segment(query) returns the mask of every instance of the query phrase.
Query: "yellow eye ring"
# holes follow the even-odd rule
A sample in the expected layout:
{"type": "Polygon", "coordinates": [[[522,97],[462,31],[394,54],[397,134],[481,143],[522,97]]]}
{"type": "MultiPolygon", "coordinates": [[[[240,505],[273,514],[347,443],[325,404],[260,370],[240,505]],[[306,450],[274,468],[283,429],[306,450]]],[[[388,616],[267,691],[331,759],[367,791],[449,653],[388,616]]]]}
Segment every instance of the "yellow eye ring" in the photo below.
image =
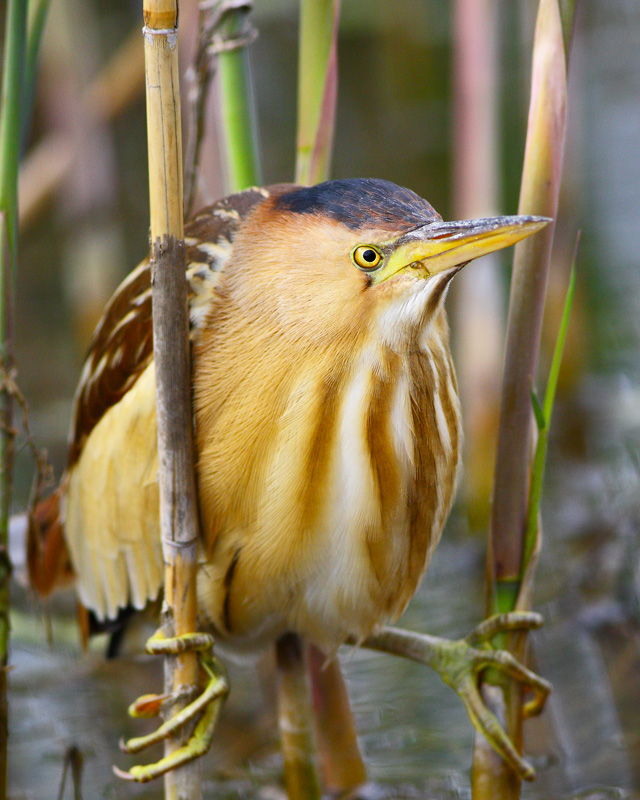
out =
{"type": "Polygon", "coordinates": [[[362,245],[355,248],[352,253],[352,258],[355,264],[361,269],[369,271],[376,268],[382,260],[382,255],[376,248],[369,245],[362,245]]]}

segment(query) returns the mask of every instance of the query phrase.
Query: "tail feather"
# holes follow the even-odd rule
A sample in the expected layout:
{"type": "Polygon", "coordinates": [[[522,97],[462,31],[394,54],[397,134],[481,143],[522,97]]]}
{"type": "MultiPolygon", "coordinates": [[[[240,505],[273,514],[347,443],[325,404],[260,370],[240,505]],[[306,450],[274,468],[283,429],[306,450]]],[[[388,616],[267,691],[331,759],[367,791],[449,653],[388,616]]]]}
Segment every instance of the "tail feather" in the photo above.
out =
{"type": "Polygon", "coordinates": [[[27,565],[30,585],[39,594],[46,597],[55,589],[63,587],[71,583],[75,577],[65,540],[63,522],[61,518],[61,488],[46,499],[38,503],[29,515],[29,522],[27,546],[27,565]]]}

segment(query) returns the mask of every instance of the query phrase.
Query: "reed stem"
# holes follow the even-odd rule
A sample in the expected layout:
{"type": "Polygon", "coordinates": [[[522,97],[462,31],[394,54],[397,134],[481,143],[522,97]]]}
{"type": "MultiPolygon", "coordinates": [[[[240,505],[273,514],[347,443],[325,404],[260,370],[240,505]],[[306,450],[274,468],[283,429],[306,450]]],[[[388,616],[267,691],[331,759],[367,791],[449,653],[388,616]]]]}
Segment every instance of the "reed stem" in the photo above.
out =
{"type": "MultiPolygon", "coordinates": [[[[328,180],[334,135],[338,80],[337,41],[341,0],[301,0],[299,46],[297,140],[295,178],[298,183],[309,185],[328,180]]],[[[314,713],[326,790],[342,794],[354,789],[366,780],[366,769],[358,745],[355,726],[344,681],[337,658],[324,665],[324,657],[313,645],[309,646],[309,668],[314,694],[314,713]]],[[[299,774],[294,780],[296,784],[308,783],[303,798],[312,798],[316,791],[317,776],[310,781],[305,775],[311,768],[315,744],[310,735],[306,743],[310,749],[305,762],[291,764],[289,772],[299,774]]],[[[305,702],[302,694],[298,702],[305,702]]]]}
{"type": "Polygon", "coordinates": [[[27,135],[30,128],[35,88],[37,63],[41,40],[49,8],[50,0],[31,0],[28,6],[29,10],[28,30],[22,86],[21,111],[21,151],[26,147],[27,135]]]}
{"type": "MultiPolygon", "coordinates": [[[[533,411],[531,387],[535,385],[542,320],[554,227],[552,223],[535,236],[516,245],[514,259],[509,310],[488,561],[488,613],[504,613],[515,609],[526,610],[531,606],[536,549],[527,547],[526,540],[532,469],[533,411]],[[525,551],[531,552],[531,563],[524,562],[525,551]]],[[[571,26],[569,17],[562,17],[558,0],[540,0],[533,50],[532,87],[519,213],[542,215],[556,219],[565,139],[568,60],[565,33],[571,26]]],[[[487,798],[516,800],[520,793],[520,780],[490,748],[482,737],[476,737],[472,783],[474,800],[487,798]]],[[[522,690],[513,680],[496,687],[484,686],[485,699],[502,721],[515,746],[522,750],[522,690]]],[[[526,637],[522,634],[508,635],[499,646],[507,646],[521,662],[526,659],[526,637]]]]}
{"type": "Polygon", "coordinates": [[[308,659],[312,690],[316,725],[315,727],[323,778],[323,787],[326,793],[338,796],[352,791],[365,782],[367,777],[365,764],[358,744],[356,727],[351,711],[345,682],[337,655],[330,659],[311,643],[309,647],[308,659]]]}
{"type": "Polygon", "coordinates": [[[228,49],[222,49],[217,56],[220,91],[220,104],[223,137],[225,145],[226,192],[235,193],[253,185],[260,185],[262,181],[258,143],[257,120],[249,46],[254,37],[254,32],[249,20],[252,2],[235,3],[224,16],[220,29],[221,40],[233,46],[228,49]]]}
{"type": "Polygon", "coordinates": [[[301,0],[299,50],[297,151],[295,180],[299,183],[309,185],[328,179],[334,134],[338,76],[337,53],[337,40],[340,9],[340,0],[301,0]]]}
{"type": "MultiPolygon", "coordinates": [[[[177,35],[177,0],[143,0],[149,166],[153,325],[158,437],[161,533],[165,566],[165,596],[163,619],[165,637],[197,631],[196,577],[198,525],[190,396],[190,362],[183,220],[182,150],[177,35]]],[[[168,800],[197,800],[202,796],[199,761],[195,760],[165,775],[165,795],[168,800]]],[[[198,667],[197,654],[191,650],[165,659],[165,691],[169,693],[185,686],[197,687],[198,667]]],[[[168,739],[164,749],[167,756],[185,742],[188,735],[186,730],[183,738],[168,739]]],[[[170,711],[174,715],[181,707],[177,704],[170,711]]]]}
{"type": "Polygon", "coordinates": [[[7,786],[8,709],[7,694],[7,672],[10,629],[10,580],[11,566],[8,550],[8,524],[11,496],[14,447],[14,432],[12,423],[13,349],[12,335],[13,287],[17,265],[18,168],[20,151],[22,94],[27,32],[27,4],[21,0],[8,0],[6,14],[0,118],[0,360],[1,378],[0,401],[0,559],[0,800],[6,798],[7,786]]]}

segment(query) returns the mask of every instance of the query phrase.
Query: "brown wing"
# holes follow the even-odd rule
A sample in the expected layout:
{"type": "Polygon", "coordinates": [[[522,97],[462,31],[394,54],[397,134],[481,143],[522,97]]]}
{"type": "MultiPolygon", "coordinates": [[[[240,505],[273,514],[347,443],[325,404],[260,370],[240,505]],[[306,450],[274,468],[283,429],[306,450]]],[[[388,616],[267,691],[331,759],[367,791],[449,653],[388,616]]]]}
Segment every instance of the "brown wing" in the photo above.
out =
{"type": "MultiPolygon", "coordinates": [[[[77,461],[88,436],[103,415],[129,391],[152,360],[153,350],[150,267],[146,258],[121,284],[108,304],[91,342],[75,398],[70,436],[68,466],[72,466],[77,461]]],[[[260,202],[270,195],[267,189],[252,188],[225,198],[202,210],[185,228],[186,258],[192,340],[204,320],[211,293],[230,253],[234,236],[245,216],[260,202]]]]}
{"type": "MultiPolygon", "coordinates": [[[[80,599],[101,619],[115,616],[119,608],[132,604],[139,609],[158,594],[163,576],[157,509],[157,467],[150,275],[149,262],[145,260],[124,280],[109,303],[92,340],[76,394],[70,436],[68,469],[58,492],[31,512],[29,560],[32,585],[47,594],[57,581],[51,578],[53,563],[57,575],[70,576],[70,557],[80,599]]],[[[250,189],[219,201],[201,212],[185,227],[185,236],[191,336],[195,340],[203,324],[216,283],[228,259],[236,231],[253,208],[270,195],[267,189],[250,189]]]]}

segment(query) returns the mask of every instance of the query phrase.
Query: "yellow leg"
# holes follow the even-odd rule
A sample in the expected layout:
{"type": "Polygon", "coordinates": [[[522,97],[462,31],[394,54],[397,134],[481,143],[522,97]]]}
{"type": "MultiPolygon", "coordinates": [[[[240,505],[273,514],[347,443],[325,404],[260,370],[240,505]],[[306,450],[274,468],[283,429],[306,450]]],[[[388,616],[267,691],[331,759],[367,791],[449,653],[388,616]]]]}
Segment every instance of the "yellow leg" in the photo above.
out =
{"type": "MultiPolygon", "coordinates": [[[[114,767],[114,771],[120,778],[143,783],[152,780],[206,753],[210,747],[216,723],[223,701],[229,690],[226,672],[223,665],[212,655],[213,639],[209,634],[195,633],[172,638],[164,638],[161,632],[157,632],[147,643],[147,651],[154,654],[176,655],[188,649],[200,650],[201,665],[208,678],[205,690],[196,699],[150,734],[121,743],[121,749],[128,753],[136,753],[175,734],[180,729],[200,716],[193,733],[186,744],[156,763],[132,767],[127,773],[114,767]]],[[[131,705],[128,712],[133,716],[150,716],[160,712],[162,707],[178,698],[165,695],[145,695],[131,705]]]]}
{"type": "Polygon", "coordinates": [[[346,687],[337,655],[329,661],[321,651],[312,644],[309,648],[309,671],[311,678],[317,737],[325,791],[335,795],[347,794],[366,782],[367,778],[365,766],[357,740],[357,733],[350,706],[346,687]]]}

